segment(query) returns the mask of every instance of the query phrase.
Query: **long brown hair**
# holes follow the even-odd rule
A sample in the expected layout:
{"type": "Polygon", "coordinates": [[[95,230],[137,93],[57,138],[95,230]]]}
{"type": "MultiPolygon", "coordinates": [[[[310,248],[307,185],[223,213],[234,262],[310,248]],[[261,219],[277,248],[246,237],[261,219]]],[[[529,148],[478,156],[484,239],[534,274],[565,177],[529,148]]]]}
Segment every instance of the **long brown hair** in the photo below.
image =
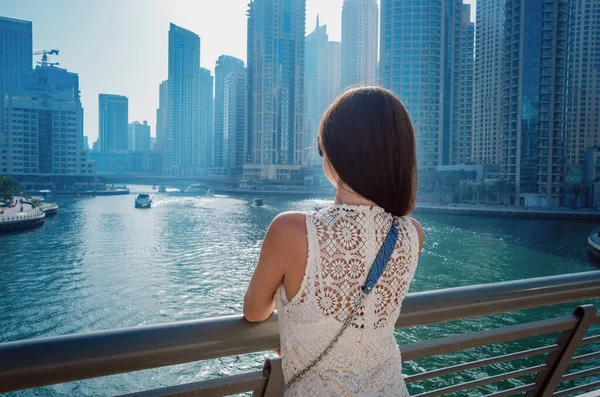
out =
{"type": "Polygon", "coordinates": [[[396,216],[404,216],[411,213],[415,205],[417,185],[417,176],[415,136],[412,124],[406,109],[398,98],[388,90],[377,86],[363,86],[349,89],[343,93],[329,106],[322,119],[319,137],[319,148],[344,183],[354,191],[396,216]]]}

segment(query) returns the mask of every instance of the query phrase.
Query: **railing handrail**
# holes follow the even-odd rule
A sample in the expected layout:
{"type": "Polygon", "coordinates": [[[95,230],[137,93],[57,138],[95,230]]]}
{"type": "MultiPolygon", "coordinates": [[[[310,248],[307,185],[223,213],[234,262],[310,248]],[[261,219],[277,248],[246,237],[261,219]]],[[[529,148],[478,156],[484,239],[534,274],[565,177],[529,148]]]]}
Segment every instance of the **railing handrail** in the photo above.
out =
{"type": "MultiPolygon", "coordinates": [[[[0,393],[22,389],[139,370],[267,350],[276,348],[279,342],[278,327],[276,314],[263,323],[248,323],[240,315],[154,325],[11,342],[0,344],[0,393]]],[[[402,312],[396,326],[400,328],[455,320],[600,297],[600,271],[588,272],[454,288],[409,294],[403,304],[402,312]]]]}

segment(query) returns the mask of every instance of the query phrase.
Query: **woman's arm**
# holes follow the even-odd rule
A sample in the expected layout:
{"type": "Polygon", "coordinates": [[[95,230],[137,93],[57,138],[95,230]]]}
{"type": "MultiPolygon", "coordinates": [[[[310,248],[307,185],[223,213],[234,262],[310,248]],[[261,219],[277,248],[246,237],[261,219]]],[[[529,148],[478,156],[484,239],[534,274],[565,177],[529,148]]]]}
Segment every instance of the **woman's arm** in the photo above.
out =
{"type": "Polygon", "coordinates": [[[420,224],[417,220],[413,218],[409,218],[410,220],[413,224],[418,234],[419,242],[419,256],[420,256],[422,249],[424,241],[424,233],[423,229],[420,224]]]}
{"type": "Polygon", "coordinates": [[[257,322],[266,320],[274,310],[274,295],[286,276],[287,269],[296,269],[302,261],[306,262],[307,240],[304,214],[300,213],[287,212],[278,215],[270,225],[263,242],[257,266],[251,279],[245,295],[243,311],[245,317],[248,321],[257,322]]]}

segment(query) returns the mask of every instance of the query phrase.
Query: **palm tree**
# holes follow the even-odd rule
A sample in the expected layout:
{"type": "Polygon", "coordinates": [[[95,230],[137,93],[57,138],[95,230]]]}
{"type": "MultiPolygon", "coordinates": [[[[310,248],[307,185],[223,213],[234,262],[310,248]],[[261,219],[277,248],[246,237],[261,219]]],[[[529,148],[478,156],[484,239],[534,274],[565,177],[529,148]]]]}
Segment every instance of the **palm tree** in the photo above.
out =
{"type": "Polygon", "coordinates": [[[0,197],[4,202],[6,204],[11,203],[13,199],[14,194],[18,193],[20,190],[20,186],[16,179],[12,177],[8,176],[0,176],[0,197]]]}

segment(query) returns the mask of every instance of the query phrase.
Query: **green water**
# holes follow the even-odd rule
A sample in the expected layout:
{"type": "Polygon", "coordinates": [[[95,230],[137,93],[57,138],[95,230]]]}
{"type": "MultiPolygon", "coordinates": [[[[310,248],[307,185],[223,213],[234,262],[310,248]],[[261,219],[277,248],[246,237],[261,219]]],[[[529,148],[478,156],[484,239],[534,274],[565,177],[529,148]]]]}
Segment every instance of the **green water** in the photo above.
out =
{"type": "MultiPolygon", "coordinates": [[[[156,194],[154,207],[149,210],[134,209],[134,195],[108,197],[56,199],[60,206],[59,215],[49,219],[42,228],[18,234],[0,236],[0,342],[39,337],[195,319],[240,313],[246,285],[255,264],[266,228],[275,214],[287,210],[308,210],[327,205],[330,201],[319,199],[296,200],[266,197],[264,207],[251,206],[252,198],[217,196],[212,197],[156,194]]],[[[427,234],[425,245],[411,292],[600,269],[587,256],[586,235],[597,223],[490,218],[417,214],[427,234]]],[[[102,378],[14,393],[20,396],[109,395],[150,389],[243,372],[261,367],[265,356],[272,353],[265,352],[241,357],[233,357],[102,378]]],[[[540,309],[407,330],[398,333],[398,341],[403,343],[507,325],[570,313],[575,305],[563,305],[556,310],[540,309]]],[[[417,362],[404,363],[406,374],[431,368],[541,345],[551,339],[497,345],[417,362]]],[[[447,385],[505,371],[525,363],[501,364],[411,387],[413,394],[434,386],[447,385]]],[[[514,387],[532,379],[526,377],[521,380],[502,383],[499,388],[514,387]]],[[[472,391],[469,395],[484,395],[494,388],[472,391]]],[[[149,187],[133,187],[132,191],[148,191],[149,187]]]]}

